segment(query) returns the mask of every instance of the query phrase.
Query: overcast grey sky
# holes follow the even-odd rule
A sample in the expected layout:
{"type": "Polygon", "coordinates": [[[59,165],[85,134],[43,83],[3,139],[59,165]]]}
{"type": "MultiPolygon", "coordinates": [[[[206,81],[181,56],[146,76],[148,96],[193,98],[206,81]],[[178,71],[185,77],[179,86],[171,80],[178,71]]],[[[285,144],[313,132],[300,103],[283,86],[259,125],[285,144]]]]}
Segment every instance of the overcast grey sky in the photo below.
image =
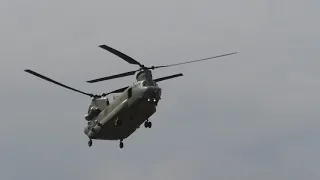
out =
{"type": "Polygon", "coordinates": [[[320,37],[319,12],[320,0],[220,0],[208,1],[164,0],[155,2],[146,0],[126,1],[32,0],[28,1],[2,0],[0,8],[0,65],[1,99],[0,176],[0,180],[41,179],[74,179],[81,180],[118,179],[156,180],[169,179],[194,179],[281,180],[320,179],[320,142],[320,111],[320,70],[320,37]],[[97,47],[101,44],[107,44],[126,53],[146,65],[159,65],[197,59],[237,51],[236,55],[207,62],[163,69],[154,71],[154,76],[159,77],[182,72],[184,77],[162,82],[163,97],[159,104],[157,112],[151,119],[153,123],[152,129],[141,128],[126,140],[124,149],[119,149],[117,141],[95,141],[90,149],[87,145],[87,138],[83,132],[85,124],[84,115],[91,99],[26,74],[23,70],[29,68],[77,88],[95,93],[106,92],[131,84],[135,76],[94,84],[86,84],[85,80],[130,70],[137,68],[97,47]]]}

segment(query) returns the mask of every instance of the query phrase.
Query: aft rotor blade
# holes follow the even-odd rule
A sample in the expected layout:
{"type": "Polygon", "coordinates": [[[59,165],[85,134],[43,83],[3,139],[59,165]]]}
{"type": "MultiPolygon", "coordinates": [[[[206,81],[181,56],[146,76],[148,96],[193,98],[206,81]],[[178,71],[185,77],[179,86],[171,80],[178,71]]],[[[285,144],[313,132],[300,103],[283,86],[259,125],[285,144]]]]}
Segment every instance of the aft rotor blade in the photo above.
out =
{"type": "Polygon", "coordinates": [[[29,69],[28,69],[24,70],[24,71],[36,76],[43,79],[53,83],[57,85],[61,86],[70,90],[72,90],[88,96],[92,97],[96,96],[95,95],[84,92],[73,88],[58,82],[53,80],[38,73],[29,69]]]}
{"type": "Polygon", "coordinates": [[[106,45],[101,45],[98,47],[100,47],[116,55],[126,61],[131,64],[135,64],[140,66],[141,67],[143,66],[137,61],[125,54],[121,52],[106,45]]]}
{"type": "Polygon", "coordinates": [[[99,78],[87,81],[89,83],[93,83],[102,81],[116,78],[123,77],[127,76],[134,75],[136,71],[139,71],[137,70],[133,71],[131,71],[123,73],[110,76],[99,78]]]}
{"type": "Polygon", "coordinates": [[[197,62],[204,61],[216,58],[227,56],[232,55],[238,53],[236,52],[232,52],[234,53],[230,53],[217,56],[210,57],[197,60],[190,61],[178,63],[167,65],[159,66],[155,66],[154,69],[158,68],[167,67],[175,66],[184,64],[193,63],[197,62]]]}
{"type": "Polygon", "coordinates": [[[120,88],[116,90],[106,93],[102,94],[102,96],[104,96],[114,93],[120,93],[126,90],[129,86],[125,86],[127,87],[120,88]]]}
{"type": "Polygon", "coordinates": [[[173,75],[160,78],[154,79],[153,81],[157,82],[170,79],[175,78],[180,76],[184,76],[182,75],[184,74],[181,73],[173,75]]]}

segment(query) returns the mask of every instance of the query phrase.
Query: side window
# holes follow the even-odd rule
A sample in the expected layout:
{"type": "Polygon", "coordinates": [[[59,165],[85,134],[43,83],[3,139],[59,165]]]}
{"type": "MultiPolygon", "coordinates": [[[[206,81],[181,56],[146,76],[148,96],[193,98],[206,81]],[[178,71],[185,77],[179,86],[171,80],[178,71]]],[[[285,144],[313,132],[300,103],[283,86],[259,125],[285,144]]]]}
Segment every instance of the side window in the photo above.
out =
{"type": "Polygon", "coordinates": [[[129,88],[127,92],[128,94],[128,99],[132,97],[132,88],[129,88]]]}

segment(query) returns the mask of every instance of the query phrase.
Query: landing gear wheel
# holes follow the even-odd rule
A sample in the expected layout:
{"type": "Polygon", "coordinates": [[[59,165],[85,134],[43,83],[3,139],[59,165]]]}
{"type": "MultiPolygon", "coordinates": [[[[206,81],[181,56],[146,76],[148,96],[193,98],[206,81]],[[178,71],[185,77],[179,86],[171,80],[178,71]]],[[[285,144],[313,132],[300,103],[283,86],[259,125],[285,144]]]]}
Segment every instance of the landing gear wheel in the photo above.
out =
{"type": "Polygon", "coordinates": [[[120,142],[119,147],[122,149],[124,145],[123,143],[123,139],[120,139],[120,142]]]}
{"type": "Polygon", "coordinates": [[[151,128],[152,126],[152,122],[148,121],[147,120],[144,124],[145,128],[151,128]]]}
{"type": "Polygon", "coordinates": [[[91,138],[88,142],[88,146],[91,147],[92,146],[92,142],[91,138]]]}

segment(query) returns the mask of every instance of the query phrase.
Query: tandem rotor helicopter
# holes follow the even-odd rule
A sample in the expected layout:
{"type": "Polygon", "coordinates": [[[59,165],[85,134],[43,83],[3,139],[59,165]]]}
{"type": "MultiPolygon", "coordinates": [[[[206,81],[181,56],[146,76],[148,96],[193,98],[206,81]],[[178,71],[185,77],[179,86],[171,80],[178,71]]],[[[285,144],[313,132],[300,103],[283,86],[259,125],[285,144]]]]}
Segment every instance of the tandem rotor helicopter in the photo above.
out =
{"type": "Polygon", "coordinates": [[[191,63],[208,60],[229,55],[236,54],[237,52],[196,60],[178,63],[167,65],[147,67],[125,54],[106,45],[100,45],[99,47],[112,53],[129,63],[141,67],[137,70],[131,71],[114,75],[87,81],[89,83],[94,83],[106,80],[128,76],[136,74],[136,80],[133,85],[120,88],[110,92],[99,95],[84,92],[58,82],[29,69],[25,69],[24,71],[31,74],[55,84],[93,98],[89,106],[87,114],[85,116],[88,125],[84,128],[84,133],[89,137],[88,146],[92,147],[92,140],[120,140],[120,149],[124,146],[123,141],[138,129],[143,122],[146,129],[152,127],[152,122],[148,119],[156,112],[156,108],[161,97],[161,89],[157,82],[183,76],[182,73],[172,75],[154,79],[153,78],[151,70],[191,63]],[[106,96],[110,94],[114,94],[118,92],[118,94],[111,103],[106,96]]]}

